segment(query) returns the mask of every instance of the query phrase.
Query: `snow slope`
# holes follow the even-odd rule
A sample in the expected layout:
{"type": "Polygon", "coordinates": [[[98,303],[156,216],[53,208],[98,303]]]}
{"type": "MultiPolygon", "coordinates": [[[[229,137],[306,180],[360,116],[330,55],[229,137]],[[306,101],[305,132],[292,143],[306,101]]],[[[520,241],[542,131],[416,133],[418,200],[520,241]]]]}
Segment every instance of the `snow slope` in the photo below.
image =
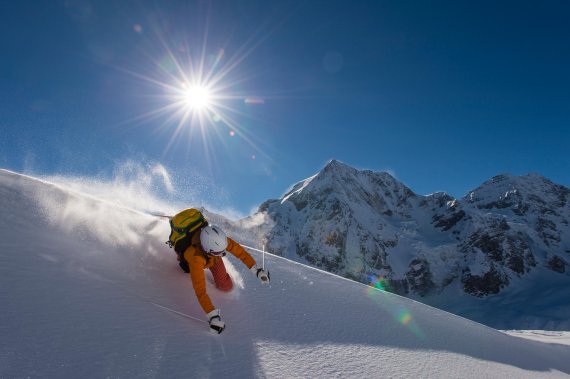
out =
{"type": "Polygon", "coordinates": [[[272,285],[263,287],[240,262],[230,259],[230,271],[238,285],[231,294],[221,294],[210,286],[209,291],[227,323],[227,330],[220,336],[209,334],[206,323],[175,314],[164,307],[201,319],[203,314],[194,296],[189,279],[178,267],[173,253],[163,242],[168,234],[168,224],[137,211],[32,178],[0,170],[0,378],[40,377],[44,378],[111,377],[143,378],[200,377],[408,377],[567,377],[570,373],[570,346],[520,339],[428,306],[274,256],[267,256],[265,261],[271,271],[272,285]]]}

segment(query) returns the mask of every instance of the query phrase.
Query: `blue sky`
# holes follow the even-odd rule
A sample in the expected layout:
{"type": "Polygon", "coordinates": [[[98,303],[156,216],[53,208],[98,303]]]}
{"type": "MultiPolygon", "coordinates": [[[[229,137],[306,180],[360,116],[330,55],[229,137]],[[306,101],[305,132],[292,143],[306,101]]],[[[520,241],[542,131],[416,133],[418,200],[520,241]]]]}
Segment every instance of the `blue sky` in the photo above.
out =
{"type": "Polygon", "coordinates": [[[333,157],[357,168],[387,170],[420,195],[443,190],[459,198],[495,174],[507,172],[517,175],[534,172],[569,187],[570,105],[570,4],[560,1],[531,2],[381,1],[104,1],[63,0],[59,1],[5,1],[0,4],[0,167],[22,172],[50,175],[112,176],[124,162],[166,166],[182,193],[188,185],[203,190],[203,201],[247,213],[269,198],[278,198],[292,184],[313,174],[333,157]],[[202,111],[202,123],[187,110],[170,107],[181,100],[171,91],[191,76],[190,63],[219,80],[216,85],[216,106],[202,111]]]}

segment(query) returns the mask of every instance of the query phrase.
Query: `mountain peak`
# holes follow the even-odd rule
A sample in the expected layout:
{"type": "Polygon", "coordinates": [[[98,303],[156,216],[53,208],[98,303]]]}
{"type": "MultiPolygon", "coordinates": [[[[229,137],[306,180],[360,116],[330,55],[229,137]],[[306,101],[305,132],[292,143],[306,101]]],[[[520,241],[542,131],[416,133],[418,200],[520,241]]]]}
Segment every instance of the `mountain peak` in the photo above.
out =
{"type": "MultiPolygon", "coordinates": [[[[528,174],[519,176],[508,174],[501,174],[493,177],[468,194],[463,198],[466,202],[480,209],[509,214],[513,217],[523,217],[526,223],[533,223],[530,215],[541,220],[546,217],[561,216],[568,213],[564,209],[570,201],[570,189],[562,185],[557,184],[538,174],[528,174]]],[[[550,226],[553,231],[557,229],[554,221],[550,226]]],[[[545,235],[543,239],[548,246],[550,242],[545,235]]],[[[544,226],[537,226],[541,231],[544,226]]],[[[554,239],[559,242],[560,236],[554,239]]],[[[547,221],[538,221],[543,224],[547,221]]]]}
{"type": "Polygon", "coordinates": [[[335,159],[331,159],[325,166],[322,170],[322,171],[327,172],[331,172],[331,171],[335,172],[342,171],[350,170],[353,171],[357,171],[356,169],[346,164],[335,159]]]}
{"type": "Polygon", "coordinates": [[[535,173],[530,173],[523,175],[515,175],[508,173],[502,173],[500,174],[496,175],[481,185],[480,187],[488,186],[490,185],[505,184],[513,186],[525,186],[534,184],[538,184],[557,185],[545,177],[539,174],[535,173]]]}
{"type": "Polygon", "coordinates": [[[331,159],[325,166],[325,167],[330,166],[334,167],[335,166],[339,165],[343,165],[345,164],[335,159],[331,159]]]}
{"type": "Polygon", "coordinates": [[[547,193],[558,192],[567,192],[568,190],[565,186],[559,185],[540,175],[534,173],[518,176],[507,173],[503,173],[492,177],[466,196],[471,202],[476,198],[496,197],[503,196],[508,193],[523,193],[527,195],[543,195],[547,193]]]}

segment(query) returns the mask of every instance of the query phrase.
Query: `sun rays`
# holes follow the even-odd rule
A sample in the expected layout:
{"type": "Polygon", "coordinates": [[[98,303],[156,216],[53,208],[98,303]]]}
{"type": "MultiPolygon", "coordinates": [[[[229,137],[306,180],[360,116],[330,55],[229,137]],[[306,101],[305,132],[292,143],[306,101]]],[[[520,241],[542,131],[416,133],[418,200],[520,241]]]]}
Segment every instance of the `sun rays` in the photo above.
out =
{"type": "Polygon", "coordinates": [[[226,53],[227,45],[222,47],[218,44],[208,44],[208,30],[203,31],[203,38],[196,37],[192,42],[185,38],[167,36],[162,29],[154,24],[150,46],[145,51],[145,60],[137,69],[119,69],[134,77],[143,84],[150,107],[144,113],[136,115],[129,123],[144,126],[152,125],[155,132],[169,135],[163,154],[167,154],[185,146],[188,152],[198,145],[205,154],[204,159],[212,162],[215,149],[220,149],[220,142],[229,151],[230,139],[239,140],[241,145],[249,146],[246,156],[268,156],[260,147],[265,144],[252,126],[261,123],[252,115],[251,108],[265,105],[266,98],[247,92],[248,82],[255,78],[255,70],[250,63],[246,66],[246,61],[261,41],[248,40],[241,46],[231,50],[236,52],[228,57],[226,53]]]}

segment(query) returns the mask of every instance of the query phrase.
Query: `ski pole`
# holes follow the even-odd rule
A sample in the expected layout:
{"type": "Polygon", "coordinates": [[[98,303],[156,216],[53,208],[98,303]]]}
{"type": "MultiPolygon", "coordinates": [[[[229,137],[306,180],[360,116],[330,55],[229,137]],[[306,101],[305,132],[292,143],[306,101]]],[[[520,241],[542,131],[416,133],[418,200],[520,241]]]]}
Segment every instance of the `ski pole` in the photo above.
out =
{"type": "Polygon", "coordinates": [[[173,216],[166,215],[162,214],[149,212],[148,214],[155,217],[169,219],[167,220],[172,220],[173,216]]]}
{"type": "Polygon", "coordinates": [[[149,303],[158,307],[166,310],[176,314],[193,320],[196,321],[204,323],[208,323],[207,321],[191,316],[181,312],[175,310],[160,304],[149,301],[149,303]]]}
{"type": "Polygon", "coordinates": [[[265,246],[263,243],[262,248],[263,251],[262,256],[262,269],[264,270],[265,253],[265,246]]]}

